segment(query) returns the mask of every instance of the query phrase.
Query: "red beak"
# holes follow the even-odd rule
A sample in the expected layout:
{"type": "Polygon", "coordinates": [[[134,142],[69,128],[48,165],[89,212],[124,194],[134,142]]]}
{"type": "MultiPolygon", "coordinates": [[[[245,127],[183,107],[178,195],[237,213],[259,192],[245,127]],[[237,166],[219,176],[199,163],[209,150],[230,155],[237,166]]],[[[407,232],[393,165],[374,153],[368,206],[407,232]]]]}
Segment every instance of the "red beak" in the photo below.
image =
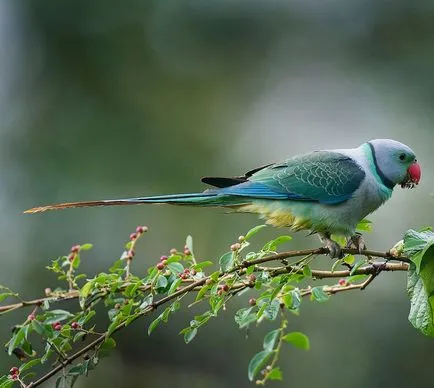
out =
{"type": "Polygon", "coordinates": [[[421,178],[421,168],[419,164],[415,161],[408,169],[408,174],[411,181],[413,183],[417,185],[420,182],[421,178]]]}

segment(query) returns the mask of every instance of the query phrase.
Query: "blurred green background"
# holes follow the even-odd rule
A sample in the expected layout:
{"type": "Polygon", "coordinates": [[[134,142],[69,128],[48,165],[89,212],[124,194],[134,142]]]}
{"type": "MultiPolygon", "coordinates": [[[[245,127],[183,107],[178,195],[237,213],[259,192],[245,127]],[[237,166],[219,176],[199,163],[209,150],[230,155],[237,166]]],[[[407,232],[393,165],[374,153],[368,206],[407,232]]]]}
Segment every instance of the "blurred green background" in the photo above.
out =
{"type": "MultiPolygon", "coordinates": [[[[227,215],[219,209],[192,209],[167,206],[81,209],[30,216],[19,214],[28,207],[57,202],[148,195],[202,190],[201,175],[236,175],[248,169],[319,148],[350,148],[372,138],[393,138],[413,147],[424,170],[422,184],[414,191],[397,190],[392,201],[369,218],[375,223],[374,232],[366,237],[368,247],[384,250],[392,246],[408,228],[434,224],[433,210],[434,120],[434,3],[416,2],[269,0],[210,0],[48,1],[0,0],[0,246],[1,260],[0,283],[21,291],[26,298],[42,295],[45,287],[56,286],[55,278],[43,269],[50,259],[66,253],[74,243],[93,242],[94,250],[83,255],[85,272],[104,271],[120,254],[130,232],[139,224],[149,225],[150,231],[140,243],[134,266],[138,275],[172,247],[182,248],[186,234],[194,236],[196,255],[214,261],[241,234],[260,222],[252,215],[227,215]]],[[[432,384],[434,341],[417,333],[407,321],[408,305],[405,274],[384,274],[365,291],[335,297],[325,305],[304,303],[300,317],[290,317],[291,326],[310,335],[312,348],[309,352],[286,348],[281,363],[286,379],[274,386],[354,388],[392,386],[396,388],[432,384]]],[[[177,332],[187,325],[194,311],[179,312],[166,327],[157,329],[151,337],[146,335],[147,322],[140,322],[117,336],[119,349],[77,386],[132,387],[249,387],[246,367],[251,356],[260,349],[263,334],[271,326],[251,330],[248,340],[233,322],[233,311],[247,303],[243,296],[186,346],[177,332]]],[[[0,317],[0,341],[6,341],[12,323],[28,313],[23,310],[12,318],[0,317]]],[[[292,247],[318,247],[318,239],[298,233],[292,247]]],[[[0,352],[0,370],[7,371],[13,361],[0,352]]],[[[270,229],[257,238],[265,240],[287,231],[270,229]]]]}

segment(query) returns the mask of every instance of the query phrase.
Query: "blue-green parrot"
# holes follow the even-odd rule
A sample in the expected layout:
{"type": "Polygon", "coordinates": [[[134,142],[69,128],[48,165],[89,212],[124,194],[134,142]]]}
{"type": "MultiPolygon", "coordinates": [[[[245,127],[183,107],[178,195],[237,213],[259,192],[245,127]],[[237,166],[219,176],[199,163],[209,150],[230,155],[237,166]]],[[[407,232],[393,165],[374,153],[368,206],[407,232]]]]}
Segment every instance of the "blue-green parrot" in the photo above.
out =
{"type": "MultiPolygon", "coordinates": [[[[421,169],[414,152],[407,146],[397,141],[386,139],[377,139],[366,142],[357,148],[317,151],[294,157],[283,162],[272,164],[249,171],[243,176],[230,178],[214,177],[205,177],[201,181],[214,187],[200,193],[178,194],[123,199],[65,203],[28,209],[25,213],[35,213],[50,210],[77,207],[164,203],[176,205],[223,207],[232,209],[237,212],[256,213],[269,224],[279,227],[289,227],[295,230],[308,230],[319,235],[325,246],[329,248],[332,257],[339,256],[341,251],[338,244],[330,238],[332,234],[345,236],[356,242],[356,225],[364,218],[378,208],[391,197],[394,187],[399,184],[404,188],[412,188],[419,183],[421,176],[421,169]]],[[[364,246],[361,241],[357,247],[364,246]]]]}

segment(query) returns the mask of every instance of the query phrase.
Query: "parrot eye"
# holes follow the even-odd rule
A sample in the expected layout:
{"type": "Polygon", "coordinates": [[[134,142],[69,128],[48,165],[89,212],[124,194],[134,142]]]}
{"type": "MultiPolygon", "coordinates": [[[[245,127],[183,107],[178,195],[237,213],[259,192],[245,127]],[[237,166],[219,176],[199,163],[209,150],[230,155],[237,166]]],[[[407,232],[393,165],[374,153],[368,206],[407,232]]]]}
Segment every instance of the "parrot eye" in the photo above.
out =
{"type": "Polygon", "coordinates": [[[403,153],[402,152],[399,156],[399,158],[402,162],[403,161],[406,159],[406,155],[403,153]]]}

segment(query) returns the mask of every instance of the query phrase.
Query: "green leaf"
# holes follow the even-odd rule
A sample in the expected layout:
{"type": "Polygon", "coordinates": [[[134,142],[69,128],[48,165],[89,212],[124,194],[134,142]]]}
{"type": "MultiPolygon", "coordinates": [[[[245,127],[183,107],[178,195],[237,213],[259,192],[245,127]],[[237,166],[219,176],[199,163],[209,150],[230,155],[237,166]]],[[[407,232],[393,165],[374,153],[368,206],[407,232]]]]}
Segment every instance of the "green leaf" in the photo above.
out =
{"type": "Polygon", "coordinates": [[[303,268],[303,275],[309,278],[313,277],[312,276],[312,272],[311,269],[309,265],[305,265],[303,268]]]}
{"type": "Polygon", "coordinates": [[[434,336],[434,233],[430,230],[426,230],[419,232],[413,230],[409,230],[404,237],[404,252],[412,262],[409,269],[407,287],[411,306],[408,318],[412,325],[419,330],[425,335],[430,336],[434,336]]]}
{"type": "Polygon", "coordinates": [[[364,281],[367,279],[368,275],[354,275],[347,278],[346,279],[347,283],[351,284],[359,282],[364,281]]]}
{"type": "Polygon", "coordinates": [[[234,256],[233,252],[228,252],[226,253],[220,257],[219,262],[219,266],[220,264],[221,271],[226,272],[232,268],[234,260],[234,256]]]}
{"type": "Polygon", "coordinates": [[[43,323],[46,324],[51,324],[53,323],[62,321],[70,318],[74,315],[65,310],[61,310],[59,309],[57,310],[51,310],[46,312],[45,314],[46,318],[43,323]]]}
{"type": "Polygon", "coordinates": [[[148,335],[150,335],[155,329],[159,324],[161,321],[161,316],[159,316],[153,321],[152,321],[148,328],[148,335]]]}
{"type": "Polygon", "coordinates": [[[153,300],[153,295],[154,294],[150,293],[149,294],[145,296],[140,306],[139,307],[140,310],[144,310],[146,308],[150,305],[152,304],[153,300]]]}
{"type": "Polygon", "coordinates": [[[182,279],[180,278],[178,278],[172,282],[168,291],[168,295],[170,295],[177,291],[177,290],[179,286],[182,282],[182,279]]]}
{"type": "Polygon", "coordinates": [[[241,329],[248,327],[252,322],[256,321],[256,314],[255,314],[251,312],[253,308],[254,307],[250,307],[246,308],[243,308],[237,311],[234,317],[235,321],[239,326],[240,330],[241,329]]]}
{"type": "Polygon", "coordinates": [[[80,296],[83,298],[87,298],[87,297],[92,289],[94,285],[94,280],[92,280],[84,284],[80,291],[80,296]]]}
{"type": "Polygon", "coordinates": [[[13,351],[21,345],[25,339],[25,328],[23,327],[21,327],[13,336],[9,342],[8,349],[8,354],[11,355],[12,355],[13,351]]]}
{"type": "Polygon", "coordinates": [[[274,368],[267,374],[267,378],[270,380],[282,380],[283,377],[280,368],[276,367],[277,368],[274,368]]]}
{"type": "Polygon", "coordinates": [[[308,337],[304,334],[300,332],[292,332],[287,334],[282,338],[284,341],[289,343],[296,347],[301,348],[299,349],[309,350],[310,346],[310,342],[308,337]]]}
{"type": "Polygon", "coordinates": [[[264,251],[273,251],[273,252],[277,250],[277,246],[285,242],[291,241],[292,239],[292,237],[288,235],[282,235],[284,236],[280,236],[273,240],[266,243],[262,249],[264,251]]]}
{"type": "Polygon", "coordinates": [[[245,241],[249,240],[250,239],[255,235],[261,230],[267,226],[268,225],[262,224],[264,225],[260,225],[253,227],[255,228],[250,229],[245,236],[245,241]]]}
{"type": "Polygon", "coordinates": [[[181,263],[177,262],[171,262],[173,263],[169,263],[167,266],[170,270],[172,273],[176,275],[181,273],[184,271],[184,267],[181,263]]]}
{"type": "Polygon", "coordinates": [[[314,300],[321,303],[326,301],[329,299],[329,295],[323,291],[323,286],[319,286],[317,287],[312,288],[311,293],[311,300],[314,300]]]}
{"type": "Polygon", "coordinates": [[[84,251],[92,249],[93,245],[90,243],[86,243],[80,246],[80,251],[84,251]]]}
{"type": "Polygon", "coordinates": [[[195,301],[201,300],[205,295],[208,290],[211,289],[212,286],[210,285],[206,285],[202,286],[197,295],[195,299],[195,301]]]}
{"type": "Polygon", "coordinates": [[[157,279],[155,286],[158,289],[162,289],[166,288],[168,284],[168,280],[167,279],[164,275],[160,274],[157,279]]]}
{"type": "Polygon", "coordinates": [[[268,351],[272,351],[273,350],[280,335],[281,330],[280,329],[276,329],[267,333],[264,338],[263,345],[264,350],[268,351]]]}
{"type": "Polygon", "coordinates": [[[279,312],[280,306],[280,301],[277,299],[273,299],[270,303],[269,302],[264,310],[264,316],[270,320],[275,320],[277,317],[279,312]]]}
{"type": "Polygon", "coordinates": [[[204,261],[192,266],[192,269],[198,272],[199,272],[204,268],[208,266],[214,265],[212,261],[204,261]]]}
{"type": "Polygon", "coordinates": [[[24,372],[26,370],[31,368],[36,365],[39,365],[41,363],[41,359],[39,358],[31,360],[24,364],[19,367],[20,373],[24,372]]]}
{"type": "Polygon", "coordinates": [[[264,350],[253,356],[253,357],[250,361],[248,367],[248,377],[250,381],[253,381],[255,377],[265,365],[268,359],[269,359],[273,352],[268,350],[264,350]]]}
{"type": "Polygon", "coordinates": [[[186,243],[185,245],[187,246],[193,256],[193,239],[191,235],[188,235],[186,239],[186,243]]]}
{"type": "Polygon", "coordinates": [[[10,296],[14,296],[16,294],[9,292],[5,292],[7,293],[1,293],[0,296],[0,303],[10,296]]]}
{"type": "Polygon", "coordinates": [[[353,255],[346,255],[343,259],[344,262],[349,265],[353,265],[355,261],[355,256],[353,255]]]}
{"type": "Polygon", "coordinates": [[[191,327],[187,329],[184,334],[184,340],[186,344],[190,343],[194,338],[196,335],[198,331],[197,328],[191,328],[191,327]]]}

